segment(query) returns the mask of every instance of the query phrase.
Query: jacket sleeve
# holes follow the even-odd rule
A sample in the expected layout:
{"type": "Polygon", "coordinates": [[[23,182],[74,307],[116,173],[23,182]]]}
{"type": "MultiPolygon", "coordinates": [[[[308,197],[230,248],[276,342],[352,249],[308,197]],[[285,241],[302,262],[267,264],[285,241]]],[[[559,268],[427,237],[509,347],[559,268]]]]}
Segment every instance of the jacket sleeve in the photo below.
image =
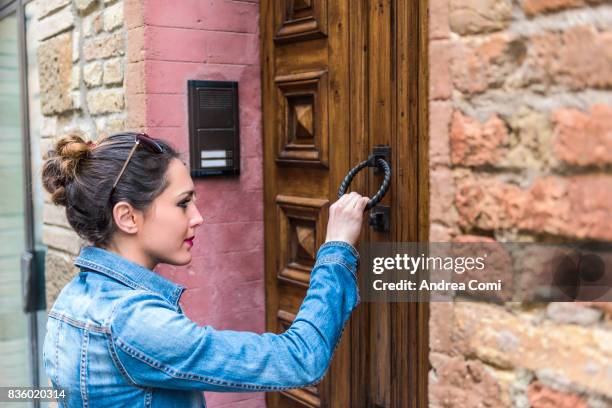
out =
{"type": "Polygon", "coordinates": [[[266,391],[305,387],[320,382],[325,374],[352,311],[360,302],[356,274],[359,260],[357,251],[349,244],[341,241],[330,241],[320,246],[311,275],[309,289],[291,326],[282,334],[267,333],[259,334],[245,331],[217,330],[210,326],[198,326],[164,300],[149,292],[138,291],[118,304],[110,319],[109,348],[116,365],[135,385],[188,390],[245,392],[266,391]]]}

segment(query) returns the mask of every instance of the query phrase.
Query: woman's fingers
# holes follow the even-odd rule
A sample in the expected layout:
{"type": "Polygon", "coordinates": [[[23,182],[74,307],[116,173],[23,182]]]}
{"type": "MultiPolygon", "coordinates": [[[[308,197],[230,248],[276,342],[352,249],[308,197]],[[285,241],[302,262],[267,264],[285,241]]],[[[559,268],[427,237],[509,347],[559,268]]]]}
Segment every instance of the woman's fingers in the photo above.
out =
{"type": "Polygon", "coordinates": [[[367,204],[368,198],[354,192],[341,196],[331,207],[328,221],[326,242],[337,240],[344,241],[353,244],[358,240],[361,231],[361,227],[363,220],[363,210],[367,204]]]}
{"type": "Polygon", "coordinates": [[[358,201],[357,201],[355,205],[356,209],[362,212],[364,211],[369,201],[369,198],[367,197],[360,197],[358,201]]]}
{"type": "Polygon", "coordinates": [[[350,210],[354,209],[356,204],[361,196],[355,192],[351,192],[347,201],[346,206],[347,209],[350,210]]]}

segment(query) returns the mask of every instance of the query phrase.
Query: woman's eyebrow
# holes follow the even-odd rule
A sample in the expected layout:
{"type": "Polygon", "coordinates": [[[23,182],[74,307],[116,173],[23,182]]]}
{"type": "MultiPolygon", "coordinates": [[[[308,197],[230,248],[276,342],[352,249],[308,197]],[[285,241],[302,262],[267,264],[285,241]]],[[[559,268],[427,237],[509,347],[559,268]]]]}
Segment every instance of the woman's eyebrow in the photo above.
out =
{"type": "Polygon", "coordinates": [[[195,192],[194,190],[191,190],[187,191],[181,193],[176,197],[178,197],[185,195],[192,196],[196,193],[195,192]]]}

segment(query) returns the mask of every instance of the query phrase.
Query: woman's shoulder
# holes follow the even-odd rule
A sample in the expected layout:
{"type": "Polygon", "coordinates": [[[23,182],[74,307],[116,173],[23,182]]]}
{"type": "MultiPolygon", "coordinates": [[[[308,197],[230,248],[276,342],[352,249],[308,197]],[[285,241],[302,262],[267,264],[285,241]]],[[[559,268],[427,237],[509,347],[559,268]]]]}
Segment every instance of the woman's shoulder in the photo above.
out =
{"type": "Polygon", "coordinates": [[[116,305],[133,296],[137,291],[108,276],[82,268],[59,292],[49,312],[49,317],[58,318],[76,325],[103,327],[107,325],[116,305]]]}

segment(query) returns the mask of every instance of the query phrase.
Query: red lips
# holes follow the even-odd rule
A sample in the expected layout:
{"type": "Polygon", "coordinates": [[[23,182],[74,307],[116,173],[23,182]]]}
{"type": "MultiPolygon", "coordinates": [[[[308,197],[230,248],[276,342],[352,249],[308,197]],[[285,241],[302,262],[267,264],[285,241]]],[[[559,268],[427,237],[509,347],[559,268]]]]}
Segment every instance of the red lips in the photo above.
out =
{"type": "Polygon", "coordinates": [[[183,241],[189,246],[192,247],[193,245],[193,241],[195,237],[196,236],[193,236],[183,241]]]}

